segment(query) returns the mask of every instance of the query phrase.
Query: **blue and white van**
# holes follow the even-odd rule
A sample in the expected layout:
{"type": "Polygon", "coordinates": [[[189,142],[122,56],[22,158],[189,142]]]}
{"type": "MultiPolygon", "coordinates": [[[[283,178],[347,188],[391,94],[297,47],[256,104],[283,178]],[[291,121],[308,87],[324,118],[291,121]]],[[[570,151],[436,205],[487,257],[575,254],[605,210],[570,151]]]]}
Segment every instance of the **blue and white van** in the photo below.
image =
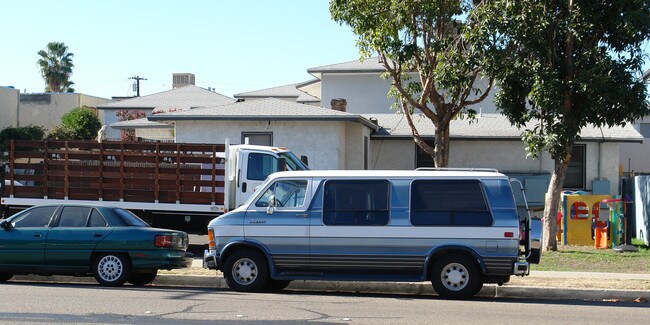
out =
{"type": "Polygon", "coordinates": [[[376,171],[293,171],[272,174],[243,205],[211,221],[208,227],[209,248],[204,255],[204,268],[222,270],[229,288],[240,291],[278,290],[285,287],[293,280],[410,281],[431,281],[436,292],[443,297],[460,298],[471,297],[481,289],[484,283],[506,283],[512,275],[528,275],[530,263],[538,263],[540,256],[541,228],[536,223],[531,236],[531,220],[527,213],[519,216],[510,180],[496,170],[472,169],[454,170],[376,171]]]}

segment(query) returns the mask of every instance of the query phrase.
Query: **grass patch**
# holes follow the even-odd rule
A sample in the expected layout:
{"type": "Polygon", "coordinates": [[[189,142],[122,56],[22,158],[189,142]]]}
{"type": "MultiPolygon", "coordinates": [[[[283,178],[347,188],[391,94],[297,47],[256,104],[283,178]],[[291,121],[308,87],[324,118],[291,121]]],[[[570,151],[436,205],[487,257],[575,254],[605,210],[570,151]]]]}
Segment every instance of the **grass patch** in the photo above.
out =
{"type": "Polygon", "coordinates": [[[623,253],[617,252],[611,249],[598,249],[588,246],[564,246],[558,245],[558,251],[543,252],[540,264],[536,265],[532,265],[532,270],[551,271],[599,272],[634,273],[650,274],[650,249],[641,242],[637,241],[633,241],[639,252],[627,252],[623,253]]]}

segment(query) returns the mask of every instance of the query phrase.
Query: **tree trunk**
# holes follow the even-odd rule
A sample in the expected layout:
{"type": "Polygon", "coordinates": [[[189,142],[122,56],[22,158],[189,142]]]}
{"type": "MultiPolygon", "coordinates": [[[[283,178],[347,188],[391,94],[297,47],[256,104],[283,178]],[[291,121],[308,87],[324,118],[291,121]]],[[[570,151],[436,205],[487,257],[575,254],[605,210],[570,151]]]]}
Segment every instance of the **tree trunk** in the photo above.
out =
{"type": "Polygon", "coordinates": [[[544,230],[542,247],[544,252],[549,250],[556,251],[557,249],[557,241],[556,236],[558,228],[557,221],[557,215],[559,210],[561,193],[563,186],[563,184],[570,159],[566,158],[562,160],[555,159],[555,163],[554,172],[551,178],[545,201],[545,208],[543,218],[544,230]]]}
{"type": "Polygon", "coordinates": [[[436,127],[435,134],[435,138],[434,151],[435,155],[432,157],[434,161],[435,167],[439,168],[444,167],[448,167],[449,155],[449,123],[443,123],[436,127]]]}

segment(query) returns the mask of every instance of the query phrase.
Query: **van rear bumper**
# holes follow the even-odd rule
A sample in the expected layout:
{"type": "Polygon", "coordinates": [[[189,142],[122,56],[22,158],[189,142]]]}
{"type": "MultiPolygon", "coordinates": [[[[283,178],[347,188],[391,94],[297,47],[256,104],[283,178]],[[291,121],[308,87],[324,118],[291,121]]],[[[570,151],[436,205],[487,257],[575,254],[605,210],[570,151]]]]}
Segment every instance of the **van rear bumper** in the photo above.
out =
{"type": "Polygon", "coordinates": [[[513,274],[519,276],[524,276],[529,275],[530,271],[530,264],[526,261],[518,261],[514,263],[513,272],[513,274]]]}

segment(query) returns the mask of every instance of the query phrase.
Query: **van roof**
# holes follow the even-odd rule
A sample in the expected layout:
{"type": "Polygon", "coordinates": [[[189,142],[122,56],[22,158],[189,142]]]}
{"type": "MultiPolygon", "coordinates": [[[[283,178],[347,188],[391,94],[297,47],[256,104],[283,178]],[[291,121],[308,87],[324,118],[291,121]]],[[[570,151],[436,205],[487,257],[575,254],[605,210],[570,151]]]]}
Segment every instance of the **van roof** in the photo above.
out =
{"type": "Polygon", "coordinates": [[[471,169],[458,169],[454,170],[320,170],[290,171],[278,172],[268,176],[271,178],[306,177],[345,178],[361,178],[372,177],[395,178],[435,177],[450,177],[455,178],[459,177],[468,178],[506,178],[507,176],[495,170],[481,169],[472,171],[471,169]]]}

